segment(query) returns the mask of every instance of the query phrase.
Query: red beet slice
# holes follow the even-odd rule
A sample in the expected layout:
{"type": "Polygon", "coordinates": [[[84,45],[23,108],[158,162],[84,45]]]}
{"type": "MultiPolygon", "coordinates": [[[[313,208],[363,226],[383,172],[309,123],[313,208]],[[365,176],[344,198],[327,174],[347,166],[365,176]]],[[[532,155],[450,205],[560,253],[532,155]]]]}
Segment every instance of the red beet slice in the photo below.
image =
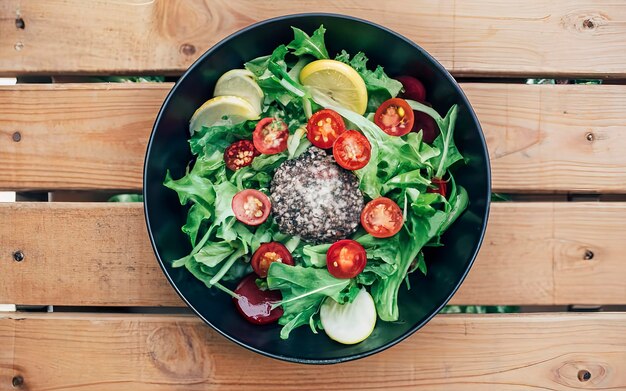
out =
{"type": "Polygon", "coordinates": [[[426,99],[426,91],[424,86],[422,82],[416,78],[411,76],[402,76],[395,78],[402,83],[405,92],[400,95],[406,99],[410,99],[422,102],[426,99]]]}
{"type": "Polygon", "coordinates": [[[446,197],[447,191],[447,181],[440,178],[433,178],[432,181],[432,185],[437,186],[434,188],[429,187],[427,190],[427,193],[436,193],[440,194],[444,197],[446,197]]]}
{"type": "Polygon", "coordinates": [[[233,300],[240,314],[248,321],[254,324],[266,324],[275,322],[283,315],[283,311],[282,307],[278,307],[272,310],[271,306],[283,300],[280,291],[260,290],[256,284],[256,274],[250,274],[243,279],[237,287],[235,291],[240,297],[233,300]]]}
{"type": "MultiPolygon", "coordinates": [[[[417,132],[420,130],[423,130],[423,141],[429,144],[433,142],[440,133],[439,127],[434,119],[429,115],[425,113],[418,111],[414,110],[414,123],[412,131],[417,132]]],[[[422,102],[427,105],[431,106],[428,102],[422,102]]]]}

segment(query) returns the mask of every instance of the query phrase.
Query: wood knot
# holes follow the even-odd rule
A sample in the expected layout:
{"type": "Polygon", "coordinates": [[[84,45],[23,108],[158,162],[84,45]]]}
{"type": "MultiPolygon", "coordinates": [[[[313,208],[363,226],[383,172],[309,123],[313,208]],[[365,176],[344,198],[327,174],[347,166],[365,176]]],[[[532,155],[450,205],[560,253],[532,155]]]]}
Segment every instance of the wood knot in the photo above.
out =
{"type": "Polygon", "coordinates": [[[594,252],[588,249],[586,249],[583,258],[585,260],[592,260],[594,257],[594,252]]]}
{"type": "Polygon", "coordinates": [[[559,383],[568,387],[577,388],[581,386],[581,383],[588,383],[596,385],[603,384],[607,376],[612,371],[608,363],[595,361],[589,357],[589,359],[579,360],[569,360],[563,363],[556,371],[557,378],[559,383]]]}
{"type": "Polygon", "coordinates": [[[24,380],[22,376],[18,375],[17,375],[12,378],[12,386],[15,388],[21,388],[24,384],[24,380]]]}
{"type": "Polygon", "coordinates": [[[568,30],[582,32],[588,32],[595,31],[609,20],[608,16],[602,13],[595,11],[576,11],[564,15],[561,19],[561,25],[568,30]]]}
{"type": "Polygon", "coordinates": [[[12,134],[12,140],[15,142],[20,142],[21,140],[21,133],[18,131],[17,131],[12,134]]]}
{"type": "Polygon", "coordinates": [[[189,381],[205,381],[210,377],[213,371],[213,361],[204,344],[210,337],[199,332],[205,327],[194,327],[186,325],[173,325],[156,328],[147,338],[147,346],[151,360],[156,367],[168,376],[189,381]]]}
{"type": "Polygon", "coordinates": [[[194,55],[196,52],[196,48],[195,46],[191,44],[185,43],[180,46],[180,52],[185,55],[188,56],[194,55]]]}
{"type": "Polygon", "coordinates": [[[591,378],[591,374],[589,371],[585,370],[580,370],[578,373],[577,378],[578,376],[579,381],[584,382],[586,382],[590,380],[591,378]]]}
{"type": "Polygon", "coordinates": [[[25,23],[23,19],[24,18],[18,17],[15,20],[15,25],[17,29],[25,29],[25,23]]]}

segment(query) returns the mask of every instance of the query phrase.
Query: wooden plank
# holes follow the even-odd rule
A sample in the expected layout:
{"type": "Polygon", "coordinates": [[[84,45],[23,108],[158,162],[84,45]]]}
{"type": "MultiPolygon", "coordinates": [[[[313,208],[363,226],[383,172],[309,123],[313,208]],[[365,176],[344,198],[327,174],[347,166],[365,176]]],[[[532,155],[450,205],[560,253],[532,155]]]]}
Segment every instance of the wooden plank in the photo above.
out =
{"type": "Polygon", "coordinates": [[[0,341],[4,347],[15,339],[15,350],[12,360],[0,362],[2,385],[6,390],[11,369],[22,376],[27,389],[65,390],[87,390],[125,387],[134,390],[203,390],[208,388],[222,390],[287,390],[352,389],[437,390],[467,390],[486,389],[513,391],[533,389],[558,390],[584,389],[621,390],[626,388],[625,364],[626,360],[626,313],[598,314],[453,315],[438,316],[407,340],[381,353],[358,361],[329,366],[307,366],[273,360],[241,348],[211,330],[197,319],[189,316],[106,315],[98,314],[26,314],[0,315],[0,341]],[[577,378],[587,370],[591,377],[586,381],[577,378]]]}
{"type": "Polygon", "coordinates": [[[492,164],[492,185],[495,191],[506,192],[587,192],[624,193],[626,189],[626,155],[621,152],[626,144],[626,85],[564,85],[464,84],[463,88],[476,112],[485,133],[492,164]]]}
{"type": "MultiPolygon", "coordinates": [[[[21,85],[0,87],[0,167],[0,190],[101,189],[137,190],[141,188],[142,165],[148,136],[158,110],[171,84],[122,84],[21,85]],[[20,132],[21,140],[15,143],[11,137],[16,130],[20,132]]],[[[484,130],[492,159],[493,189],[498,192],[586,192],[623,193],[626,189],[626,155],[621,152],[626,146],[626,85],[527,85],[467,83],[462,85],[478,115],[484,130]]]]}
{"type": "Polygon", "coordinates": [[[140,188],[146,144],[157,112],[171,85],[129,83],[125,84],[73,84],[21,85],[0,87],[0,135],[2,142],[0,152],[0,188],[16,190],[33,189],[47,190],[60,188],[75,189],[113,189],[132,190],[140,188]],[[19,132],[19,142],[14,142],[13,134],[19,132]]]}
{"type": "Polygon", "coordinates": [[[355,2],[345,0],[313,2],[298,0],[280,2],[265,0],[212,1],[198,0],[175,1],[157,0],[100,1],[60,0],[42,2],[18,0],[4,0],[0,7],[0,75],[77,73],[181,73],[201,54],[224,37],[255,22],[280,15],[307,12],[323,12],[342,13],[371,20],[395,30],[420,44],[444,65],[457,75],[526,75],[625,76],[626,42],[622,38],[626,33],[626,4],[612,1],[559,0],[550,2],[517,0],[503,2],[495,0],[472,2],[399,0],[390,3],[371,0],[355,2]]]}
{"type": "MultiPolygon", "coordinates": [[[[0,224],[0,254],[5,254],[6,261],[0,274],[0,303],[70,305],[153,306],[176,306],[183,305],[165,279],[153,255],[146,232],[141,204],[71,203],[19,203],[15,204],[0,204],[0,220],[9,224],[0,224]],[[21,249],[25,257],[22,262],[12,262],[11,253],[21,249]]],[[[493,203],[488,230],[479,256],[466,281],[452,300],[454,304],[510,305],[595,304],[626,304],[626,265],[623,261],[623,254],[626,249],[623,239],[623,222],[626,218],[626,203],[493,203]],[[586,251],[593,251],[593,259],[585,260],[586,251]]]]}

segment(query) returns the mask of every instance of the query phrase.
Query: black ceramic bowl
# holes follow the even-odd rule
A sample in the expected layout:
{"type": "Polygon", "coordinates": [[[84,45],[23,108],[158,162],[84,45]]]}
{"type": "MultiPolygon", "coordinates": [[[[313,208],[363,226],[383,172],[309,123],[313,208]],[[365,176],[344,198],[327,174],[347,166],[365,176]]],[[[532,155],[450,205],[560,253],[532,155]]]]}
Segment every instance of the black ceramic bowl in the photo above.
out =
{"type": "Polygon", "coordinates": [[[167,97],[156,120],[149,142],[145,161],[143,190],[147,225],[154,250],[165,274],[175,289],[186,302],[206,323],[231,340],[247,348],[271,357],[301,363],[335,363],[364,357],[385,349],[406,338],[425,324],[447,303],[467,274],[478,252],[486,226],[490,196],[490,173],[488,155],[481,128],[469,103],[456,82],[444,68],[419,46],[404,37],[376,24],[346,16],[323,14],[307,14],[279,17],[250,26],[221,41],[199,58],[179,80],[167,97]],[[189,120],[197,107],[211,98],[215,82],[225,71],[241,67],[245,61],[271,53],[275,47],[292,39],[292,25],[310,33],[321,24],[326,27],[326,43],[331,56],[345,48],[351,55],[363,50],[370,59],[369,65],[381,64],[389,75],[416,75],[425,83],[428,99],[440,113],[445,113],[453,103],[460,107],[455,136],[457,146],[467,159],[467,165],[458,167],[455,173],[456,181],[467,189],[470,199],[469,208],[446,233],[443,239],[445,245],[428,254],[428,276],[412,273],[411,290],[401,289],[399,300],[400,321],[390,323],[379,321],[370,338],[356,345],[342,345],[331,340],[323,333],[314,335],[308,327],[297,328],[286,341],[279,339],[279,325],[257,326],[247,323],[236,311],[230,297],[215,289],[208,289],[184,268],[172,269],[170,262],[189,253],[191,247],[181,230],[186,218],[186,208],[180,206],[176,194],[162,185],[167,168],[177,178],[182,176],[191,157],[187,141],[189,120]]]}

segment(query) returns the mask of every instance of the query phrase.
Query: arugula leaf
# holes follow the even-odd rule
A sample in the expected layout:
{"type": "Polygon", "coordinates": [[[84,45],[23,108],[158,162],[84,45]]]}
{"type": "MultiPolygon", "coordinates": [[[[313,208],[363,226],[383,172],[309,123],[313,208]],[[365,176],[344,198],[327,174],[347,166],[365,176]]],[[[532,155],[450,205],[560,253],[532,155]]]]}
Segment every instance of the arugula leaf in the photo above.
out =
{"type": "Polygon", "coordinates": [[[329,58],[324,39],[325,29],[322,25],[310,36],[299,28],[292,27],[294,34],[294,40],[287,45],[287,48],[291,49],[294,55],[299,56],[307,54],[311,55],[318,59],[327,59],[329,58]]]}
{"type": "Polygon", "coordinates": [[[267,279],[269,289],[281,291],[283,299],[280,304],[285,312],[279,320],[279,324],[283,325],[280,335],[282,339],[287,339],[293,329],[311,322],[311,317],[316,314],[321,303],[327,297],[331,297],[338,302],[342,301],[340,294],[352,281],[348,279],[338,279],[334,277],[325,269],[297,266],[291,266],[276,262],[273,262],[270,266],[267,279]]]}

